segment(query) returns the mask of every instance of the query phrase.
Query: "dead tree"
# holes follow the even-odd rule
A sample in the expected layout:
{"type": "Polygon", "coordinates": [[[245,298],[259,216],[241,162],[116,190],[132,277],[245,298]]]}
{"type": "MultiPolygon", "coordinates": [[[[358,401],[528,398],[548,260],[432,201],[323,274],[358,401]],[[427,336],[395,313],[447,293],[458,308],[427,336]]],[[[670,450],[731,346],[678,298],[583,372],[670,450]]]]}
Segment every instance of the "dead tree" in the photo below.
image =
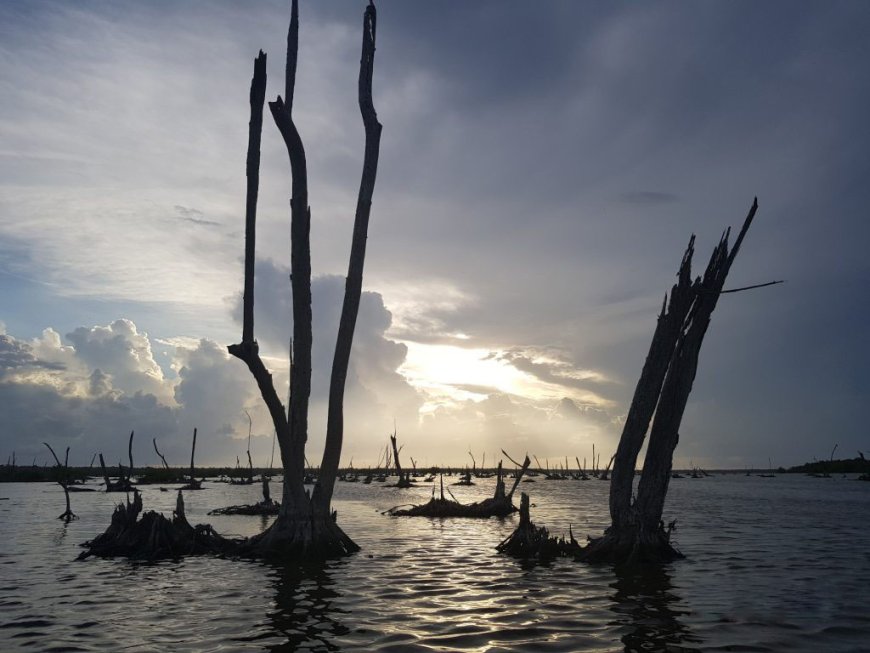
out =
{"type": "Polygon", "coordinates": [[[360,548],[337,526],[331,506],[343,439],[343,399],[352,342],[360,301],[368,224],[377,168],[381,128],[372,102],[372,81],[376,34],[376,10],[371,3],[364,12],[362,48],[358,88],[358,99],[365,130],[365,152],[353,232],[349,266],[330,383],[326,441],[318,479],[310,497],[303,485],[305,452],[308,430],[308,411],[311,382],[312,316],[311,308],[310,215],[306,158],[303,143],[292,116],[298,48],[298,1],[293,0],[287,43],[284,98],[279,97],[268,105],[288,151],[292,178],[291,217],[291,273],[293,317],[289,406],[286,412],[276,392],[271,375],[262,362],[254,335],[254,274],[255,228],[263,108],[266,80],[266,55],[261,52],[256,61],[250,96],[251,113],[247,165],[245,276],[242,343],[229,346],[229,352],[247,364],[258,385],[275,427],[284,471],[284,486],[280,512],[270,528],[249,540],[247,548],[249,554],[273,557],[346,555],[360,548]]]}
{"type": "Polygon", "coordinates": [[[66,448],[65,460],[62,464],[53,449],[48,443],[44,442],[45,446],[49,449],[56,462],[57,472],[57,481],[64,491],[66,503],[66,511],[57,517],[67,523],[78,518],[71,510],[69,491],[69,486],[70,482],[68,461],[69,447],[66,448]]]}
{"type": "Polygon", "coordinates": [[[610,470],[615,458],[615,453],[610,459],[606,467],[603,471],[599,477],[599,480],[607,481],[610,470]]]}
{"type": "Polygon", "coordinates": [[[411,488],[413,483],[409,472],[403,471],[399,457],[399,453],[402,447],[397,447],[397,434],[394,432],[390,437],[393,454],[393,458],[398,476],[398,480],[394,487],[401,488],[411,488]]]}
{"type": "Polygon", "coordinates": [[[195,466],[194,468],[195,451],[197,436],[197,429],[194,428],[192,441],[192,445],[190,465],[189,478],[188,483],[180,488],[186,490],[202,490],[202,481],[195,479],[195,466]]]}
{"type": "Polygon", "coordinates": [[[703,276],[691,280],[691,266],[694,250],[694,235],[690,240],[678,273],[678,280],[665,300],[628,414],[614,461],[610,491],[611,525],[602,537],[590,541],[581,557],[588,560],[617,562],[673,559],[682,555],[670,545],[670,528],[665,529],[662,514],[672,469],[673,453],[679,439],[679,428],[697,369],[699,353],[713,311],[723,290],[724,282],[757,210],[757,199],[752,205],[734,245],[729,251],[728,241],[730,229],[725,232],[713,252],[703,276]],[[651,421],[650,438],[636,499],[632,501],[633,480],[637,459],[651,421]]]}
{"type": "Polygon", "coordinates": [[[104,479],[105,487],[105,492],[128,492],[132,490],[133,486],[128,477],[123,472],[123,468],[119,464],[120,470],[120,474],[117,481],[112,481],[109,475],[106,467],[104,458],[101,452],[98,454],[100,462],[102,474],[104,479]]]}
{"type": "Polygon", "coordinates": [[[158,448],[156,442],[156,437],[152,439],[154,449],[157,454],[160,458],[162,462],[164,469],[168,470],[169,466],[165,458],[158,448]]]}
{"type": "MultiPolygon", "coordinates": [[[[690,240],[669,298],[666,296],[626,421],[614,460],[610,490],[611,525],[600,538],[591,539],[586,547],[580,547],[572,538],[559,546],[541,545],[561,555],[570,555],[589,562],[629,563],[670,561],[683,555],[671,545],[670,536],[676,520],[665,526],[662,516],[665,498],[672,472],[673,454],[679,439],[679,428],[697,370],[699,352],[713,312],[721,294],[781,283],[775,282],[731,290],[722,290],[727,276],[757,210],[757,199],[752,205],[733,247],[729,251],[728,242],[730,229],[725,232],[713,252],[704,274],[693,281],[691,277],[691,263],[694,251],[694,235],[690,240]],[[636,499],[631,499],[637,458],[649,428],[650,438],[636,499]]],[[[523,524],[526,534],[518,532],[501,545],[499,550],[518,555],[529,548],[521,543],[530,538],[538,542],[541,536],[538,530],[530,530],[530,520],[523,524]],[[513,538],[519,543],[516,547],[505,546],[513,538]]]]}

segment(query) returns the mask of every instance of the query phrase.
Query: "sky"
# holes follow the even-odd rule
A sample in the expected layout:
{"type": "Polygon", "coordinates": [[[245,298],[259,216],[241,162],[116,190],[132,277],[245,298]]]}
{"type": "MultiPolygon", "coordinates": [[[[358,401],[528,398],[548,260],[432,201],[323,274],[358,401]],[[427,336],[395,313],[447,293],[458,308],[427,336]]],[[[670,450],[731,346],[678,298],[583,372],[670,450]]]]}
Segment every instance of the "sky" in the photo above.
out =
{"type": "MultiPolygon", "coordinates": [[[[344,464],[375,465],[393,428],[416,465],[460,465],[527,453],[551,464],[613,454],[661,306],[691,234],[697,234],[696,265],[703,265],[725,227],[740,225],[756,195],[760,210],[725,285],[735,287],[783,279],[785,284],[723,296],[707,333],[674,464],[727,468],[793,464],[870,450],[865,416],[868,381],[870,146],[870,4],[855,2],[446,2],[379,1],[373,99],[384,130],[369,233],[363,295],[346,393],[344,464]]],[[[69,449],[71,464],[87,464],[101,450],[111,464],[126,457],[126,437],[135,429],[135,464],[157,465],[152,438],[172,465],[185,463],[193,428],[200,429],[196,456],[201,464],[233,464],[244,457],[250,427],[254,465],[269,464],[274,432],[252,377],[225,347],[240,340],[249,85],[258,49],[268,53],[268,100],[282,92],[288,2],[10,0],[0,6],[0,463],[15,453],[19,465],[49,459],[42,442],[69,449]]],[[[364,2],[302,3],[294,114],[308,154],[313,274],[314,365],[308,459],[319,461],[325,429],[326,398],[365,139],[355,98],[364,2]]],[[[258,216],[255,333],[280,393],[286,397],[288,341],[292,332],[289,279],[289,167],[283,142],[267,111],[264,123],[258,216]]]]}

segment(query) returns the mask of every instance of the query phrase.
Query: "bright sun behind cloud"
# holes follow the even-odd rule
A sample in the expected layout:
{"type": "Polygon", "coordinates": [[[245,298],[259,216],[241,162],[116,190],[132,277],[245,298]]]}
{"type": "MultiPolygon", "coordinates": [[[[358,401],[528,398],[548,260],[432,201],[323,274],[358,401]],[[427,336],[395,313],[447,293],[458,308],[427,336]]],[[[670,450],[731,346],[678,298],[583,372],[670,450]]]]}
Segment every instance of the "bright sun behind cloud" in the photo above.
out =
{"type": "MultiPolygon", "coordinates": [[[[484,348],[466,348],[443,344],[428,344],[404,341],[408,348],[405,363],[399,370],[412,385],[426,392],[430,399],[424,407],[423,413],[444,403],[454,401],[481,400],[493,393],[502,393],[520,396],[532,400],[555,400],[574,393],[564,387],[545,382],[528,373],[519,370],[495,351],[484,348]]],[[[583,393],[583,399],[589,400],[587,393],[583,393]]]]}

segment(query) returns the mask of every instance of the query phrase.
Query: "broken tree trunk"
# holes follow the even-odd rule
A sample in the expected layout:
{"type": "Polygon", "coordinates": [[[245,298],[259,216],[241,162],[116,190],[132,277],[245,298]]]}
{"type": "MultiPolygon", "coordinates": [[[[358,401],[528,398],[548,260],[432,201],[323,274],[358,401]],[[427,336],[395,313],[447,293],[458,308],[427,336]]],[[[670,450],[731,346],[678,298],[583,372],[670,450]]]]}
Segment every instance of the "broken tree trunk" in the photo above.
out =
{"type": "Polygon", "coordinates": [[[202,490],[202,482],[196,479],[194,475],[195,471],[194,463],[197,434],[197,429],[194,427],[192,442],[191,456],[189,478],[188,483],[180,488],[186,490],[202,490]]]}
{"type": "Polygon", "coordinates": [[[529,496],[525,493],[521,493],[521,500],[519,512],[520,516],[519,524],[512,534],[505,539],[496,547],[498,551],[519,558],[531,558],[541,560],[549,560],[560,556],[569,555],[579,550],[580,548],[569,528],[569,540],[551,537],[546,527],[538,527],[530,520],[530,509],[529,496]]]}
{"type": "Polygon", "coordinates": [[[664,561],[683,556],[669,543],[673,523],[665,530],[662,514],[672,468],[673,454],[679,438],[679,428],[696,373],[701,344],[730,268],[757,210],[757,201],[754,201],[733,248],[729,251],[727,230],[714,250],[703,276],[691,281],[691,263],[694,247],[694,236],[690,241],[679,270],[678,281],[662,309],[645,364],[640,377],[616,454],[611,481],[610,508],[612,523],[601,538],[591,540],[580,557],[590,561],[626,562],[637,561],[664,561]],[[632,502],[632,485],[637,457],[654,412],[654,417],[636,501],[632,502]]]}
{"type": "Polygon", "coordinates": [[[615,453],[609,461],[606,467],[600,475],[599,480],[607,481],[610,470],[615,458],[615,453]]]}
{"type": "Polygon", "coordinates": [[[360,305],[368,226],[379,158],[379,149],[382,126],[378,120],[373,101],[372,89],[376,35],[376,10],[371,2],[364,12],[362,49],[358,85],[358,101],[365,133],[364,159],[356,209],[346,285],[331,374],[326,439],[318,480],[313,492],[312,501],[316,508],[325,513],[329,511],[342,447],[344,430],[343,403],[348,368],[354,332],[360,305]]]}
{"type": "Polygon", "coordinates": [[[66,523],[79,518],[71,511],[71,506],[69,492],[69,484],[70,482],[68,461],[69,447],[66,448],[65,460],[62,465],[53,449],[48,443],[44,442],[45,446],[48,448],[55,460],[58,472],[58,477],[57,481],[64,491],[66,504],[66,511],[57,517],[66,523]]]}
{"type": "Polygon", "coordinates": [[[409,473],[403,471],[399,457],[399,453],[401,448],[397,447],[397,438],[396,433],[389,435],[393,453],[393,458],[398,476],[398,480],[394,487],[401,488],[408,488],[412,486],[412,482],[409,473]]]}

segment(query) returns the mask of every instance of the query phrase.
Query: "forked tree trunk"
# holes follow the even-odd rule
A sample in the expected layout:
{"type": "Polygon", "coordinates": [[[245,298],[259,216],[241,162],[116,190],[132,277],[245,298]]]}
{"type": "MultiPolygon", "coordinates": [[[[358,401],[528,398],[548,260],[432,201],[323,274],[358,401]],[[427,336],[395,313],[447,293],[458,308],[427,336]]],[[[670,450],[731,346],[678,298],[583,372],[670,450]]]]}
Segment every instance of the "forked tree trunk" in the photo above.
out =
{"type": "Polygon", "coordinates": [[[672,467],[673,454],[679,438],[679,428],[696,373],[701,345],[727,275],[757,210],[757,201],[754,201],[736,242],[729,253],[727,230],[714,250],[703,277],[691,280],[691,265],[694,249],[694,236],[690,241],[679,269],[678,280],[662,308],[647,357],[632,401],[614,461],[610,491],[611,525],[602,537],[592,541],[583,551],[582,558],[622,562],[632,560],[664,560],[681,556],[669,543],[670,528],[665,530],[662,515],[672,467]],[[638,456],[654,413],[654,418],[636,501],[632,502],[633,480],[638,456]]]}
{"type": "Polygon", "coordinates": [[[62,464],[51,446],[46,442],[42,443],[48,448],[55,460],[58,472],[58,483],[64,491],[65,495],[66,509],[58,518],[68,523],[79,518],[72,512],[69,491],[69,486],[70,480],[68,463],[69,447],[66,448],[65,460],[62,464]]]}
{"type": "Polygon", "coordinates": [[[393,452],[393,457],[398,477],[398,480],[395,487],[402,488],[406,488],[411,487],[410,475],[406,472],[404,472],[400,462],[399,454],[400,449],[397,445],[397,438],[396,434],[390,435],[390,440],[393,452]]]}
{"type": "Polygon", "coordinates": [[[290,393],[289,406],[286,413],[274,387],[271,376],[259,356],[253,328],[254,246],[260,139],[266,79],[265,56],[262,51],[256,61],[251,90],[251,115],[247,164],[246,249],[243,337],[241,344],[229,346],[230,353],[244,361],[255,378],[274,423],[284,471],[284,485],[280,513],[269,530],[249,540],[249,551],[254,554],[287,556],[295,554],[325,556],[348,554],[359,549],[337,526],[331,504],[343,438],[343,396],[354,329],[360,301],[367,229],[377,166],[380,129],[373,106],[371,95],[376,26],[376,13],[373,4],[365,9],[359,83],[359,101],[366,132],[365,158],[354,227],[348,275],[332,373],[326,443],[318,481],[311,498],[304,488],[305,445],[308,433],[308,412],[311,383],[312,315],[311,307],[310,216],[306,157],[302,141],[292,117],[298,47],[298,1],[293,0],[288,33],[284,100],[280,96],[268,105],[287,148],[292,176],[291,217],[291,277],[293,301],[293,338],[291,348],[290,393]]]}

